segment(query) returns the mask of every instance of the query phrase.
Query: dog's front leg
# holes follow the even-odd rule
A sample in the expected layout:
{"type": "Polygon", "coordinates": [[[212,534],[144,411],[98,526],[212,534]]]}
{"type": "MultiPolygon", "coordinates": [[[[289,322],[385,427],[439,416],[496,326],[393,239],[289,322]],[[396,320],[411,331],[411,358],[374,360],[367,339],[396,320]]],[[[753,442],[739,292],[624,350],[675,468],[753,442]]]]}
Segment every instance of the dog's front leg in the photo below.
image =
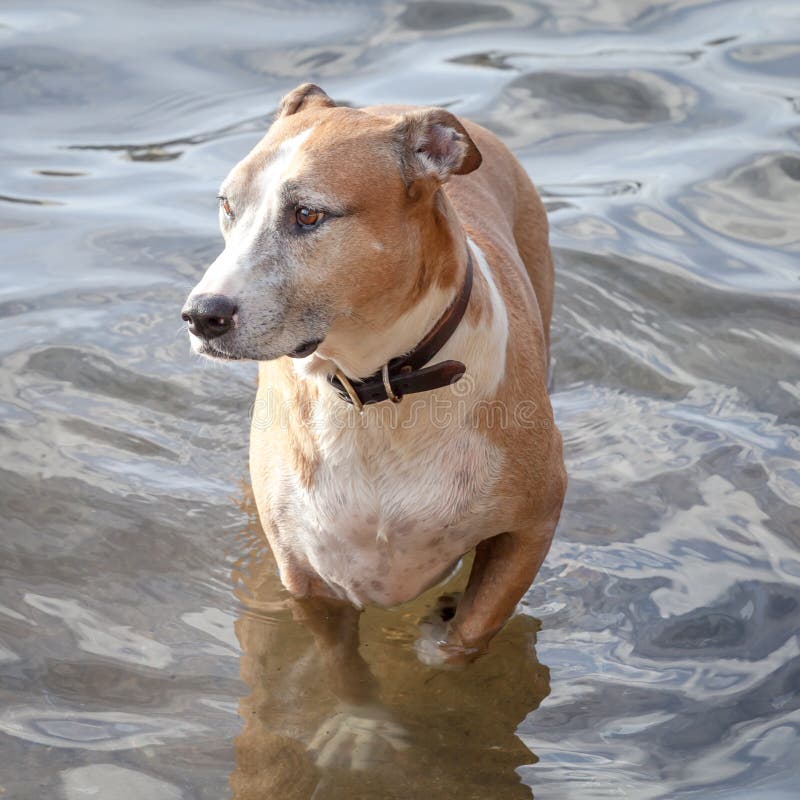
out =
{"type": "Polygon", "coordinates": [[[468,662],[485,651],[490,640],[497,633],[514,611],[518,603],[533,581],[549,549],[557,519],[519,532],[507,532],[483,541],[476,548],[474,560],[465,592],[458,602],[453,618],[445,625],[440,627],[435,640],[418,643],[418,651],[422,660],[430,664],[454,664],[468,662]]]}
{"type": "Polygon", "coordinates": [[[392,717],[391,713],[380,703],[377,683],[368,665],[359,652],[359,623],[360,611],[348,603],[321,597],[298,599],[294,600],[294,614],[296,619],[306,625],[313,634],[332,691],[340,701],[340,706],[332,716],[323,723],[309,744],[309,748],[315,755],[317,763],[321,767],[346,765],[353,769],[366,769],[386,758],[387,753],[407,748],[406,732],[392,717]]]}

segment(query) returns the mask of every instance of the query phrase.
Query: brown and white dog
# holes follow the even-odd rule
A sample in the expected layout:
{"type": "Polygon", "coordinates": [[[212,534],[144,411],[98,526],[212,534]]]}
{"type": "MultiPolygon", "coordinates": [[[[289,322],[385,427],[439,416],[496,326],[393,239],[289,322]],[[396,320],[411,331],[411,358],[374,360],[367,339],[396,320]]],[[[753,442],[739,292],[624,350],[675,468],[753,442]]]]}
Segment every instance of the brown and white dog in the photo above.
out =
{"type": "Polygon", "coordinates": [[[545,210],[522,166],[493,134],[440,108],[339,107],[318,87],[305,83],[283,99],[276,120],[260,143],[232,170],[220,188],[220,220],[226,246],[188,298],[184,311],[194,352],[218,359],[249,359],[259,361],[259,384],[251,432],[250,469],[258,510],[285,587],[294,596],[341,607],[392,606],[410,600],[441,580],[467,552],[476,549],[468,584],[451,619],[446,614],[419,644],[420,657],[429,662],[466,660],[479,653],[510,616],[539,569],[554,534],[566,487],[561,444],[547,393],[549,331],[554,281],[545,210]],[[425,364],[403,362],[408,353],[428,359],[425,364]]]}

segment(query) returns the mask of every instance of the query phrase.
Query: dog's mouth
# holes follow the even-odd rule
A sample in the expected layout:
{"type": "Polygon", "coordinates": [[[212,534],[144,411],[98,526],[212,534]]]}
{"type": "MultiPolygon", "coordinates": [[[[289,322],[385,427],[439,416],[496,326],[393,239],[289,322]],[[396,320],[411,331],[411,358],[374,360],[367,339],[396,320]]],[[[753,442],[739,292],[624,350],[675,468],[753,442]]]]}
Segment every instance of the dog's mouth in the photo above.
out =
{"type": "Polygon", "coordinates": [[[321,343],[323,339],[315,339],[304,342],[288,354],[292,358],[304,358],[314,353],[321,343]]]}
{"type": "MultiPolygon", "coordinates": [[[[202,355],[215,359],[232,361],[237,360],[241,360],[254,357],[228,350],[206,340],[202,340],[202,344],[197,352],[202,355]]],[[[315,352],[319,345],[322,343],[323,339],[313,339],[301,343],[298,347],[286,354],[290,357],[298,359],[304,358],[315,352]]],[[[255,360],[259,360],[256,355],[255,360]]]]}
{"type": "Polygon", "coordinates": [[[201,355],[220,360],[240,360],[241,356],[212,345],[207,340],[203,340],[200,347],[196,352],[201,355]]]}

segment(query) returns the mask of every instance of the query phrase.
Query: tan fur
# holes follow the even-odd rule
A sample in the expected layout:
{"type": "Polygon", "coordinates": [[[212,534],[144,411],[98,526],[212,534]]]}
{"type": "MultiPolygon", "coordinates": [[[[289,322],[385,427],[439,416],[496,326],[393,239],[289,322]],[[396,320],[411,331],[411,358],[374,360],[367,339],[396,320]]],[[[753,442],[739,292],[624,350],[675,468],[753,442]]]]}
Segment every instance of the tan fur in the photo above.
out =
{"type": "MultiPolygon", "coordinates": [[[[438,649],[446,659],[480,650],[511,613],[544,559],[554,532],[566,486],[560,436],[554,424],[546,386],[553,275],[545,212],[532,183],[506,147],[491,132],[442,110],[423,111],[398,107],[334,108],[316,91],[298,86],[264,140],[233,171],[222,187],[242,204],[254,201],[264,169],[280,155],[282,142],[303,142],[281,173],[301,195],[337,203],[341,213],[316,239],[264,246],[264,261],[296,263],[282,314],[289,322],[257,346],[263,350],[251,440],[251,475],[259,512],[287,588],[298,596],[323,595],[388,605],[409,599],[439,578],[459,556],[478,546],[470,586],[438,649]],[[400,405],[369,406],[361,418],[324,381],[337,366],[354,378],[367,376],[420,340],[451,302],[464,278],[468,246],[477,260],[473,293],[463,322],[437,358],[464,359],[468,374],[461,384],[405,398],[400,405]],[[299,361],[274,356],[300,344],[285,344],[287,328],[300,331],[310,308],[325,322],[324,340],[315,354],[299,361]],[[443,427],[435,421],[440,403],[457,403],[465,416],[443,427]],[[431,156],[417,153],[427,140],[431,156]],[[506,417],[497,425],[493,413],[506,417]]],[[[263,241],[284,242],[276,232],[263,241]]]]}

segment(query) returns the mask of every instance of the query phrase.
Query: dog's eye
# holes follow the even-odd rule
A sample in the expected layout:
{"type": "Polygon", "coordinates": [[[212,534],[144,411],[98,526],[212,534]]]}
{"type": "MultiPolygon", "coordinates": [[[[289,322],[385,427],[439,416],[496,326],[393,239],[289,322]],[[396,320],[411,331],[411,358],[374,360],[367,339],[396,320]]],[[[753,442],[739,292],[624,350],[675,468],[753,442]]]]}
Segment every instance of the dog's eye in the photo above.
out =
{"type": "Polygon", "coordinates": [[[324,213],[320,211],[316,211],[307,207],[301,207],[296,210],[295,215],[297,223],[302,227],[312,227],[318,224],[322,220],[324,213]]]}
{"type": "Polygon", "coordinates": [[[220,205],[226,216],[230,219],[234,219],[234,213],[232,209],[231,205],[227,197],[223,196],[218,196],[218,198],[220,205]]]}

